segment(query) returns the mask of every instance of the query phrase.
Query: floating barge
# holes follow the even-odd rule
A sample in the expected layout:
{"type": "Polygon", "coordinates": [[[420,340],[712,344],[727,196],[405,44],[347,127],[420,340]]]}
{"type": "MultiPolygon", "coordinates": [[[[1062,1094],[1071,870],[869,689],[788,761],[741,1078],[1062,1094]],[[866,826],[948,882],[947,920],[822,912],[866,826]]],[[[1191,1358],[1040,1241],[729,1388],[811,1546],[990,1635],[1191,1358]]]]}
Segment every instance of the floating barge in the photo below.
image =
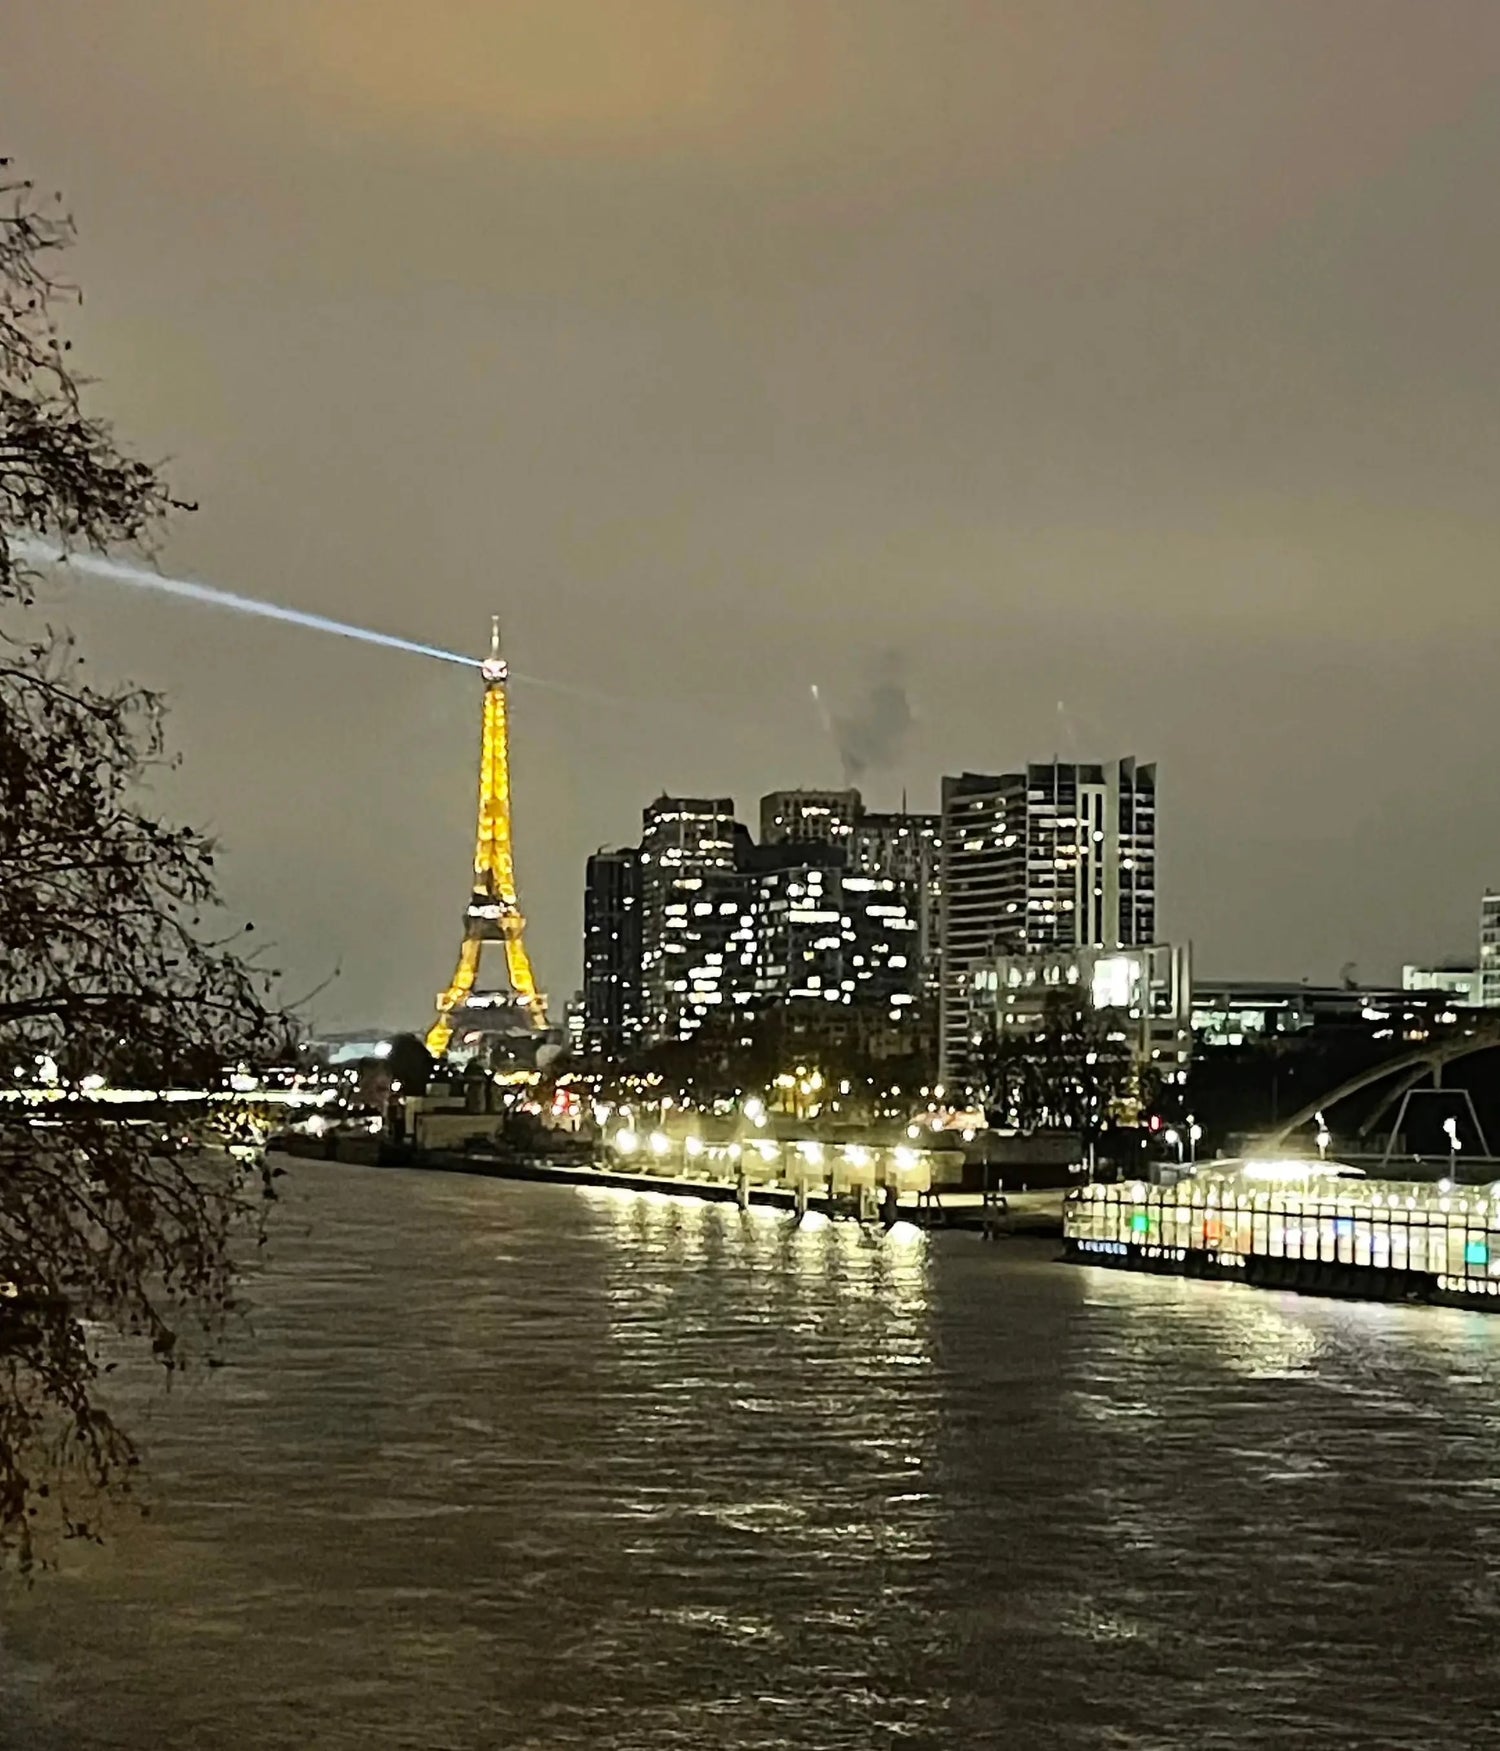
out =
{"type": "Polygon", "coordinates": [[[1365,1299],[1458,1305],[1500,1313],[1500,1181],[1484,1186],[1374,1179],[1356,1168],[1315,1160],[1248,1160],[1201,1165],[1168,1186],[1134,1182],[1086,1185],[1069,1191],[1063,1207],[1064,1251],[1069,1261],[1135,1270],[1242,1281],[1257,1287],[1365,1299]]]}

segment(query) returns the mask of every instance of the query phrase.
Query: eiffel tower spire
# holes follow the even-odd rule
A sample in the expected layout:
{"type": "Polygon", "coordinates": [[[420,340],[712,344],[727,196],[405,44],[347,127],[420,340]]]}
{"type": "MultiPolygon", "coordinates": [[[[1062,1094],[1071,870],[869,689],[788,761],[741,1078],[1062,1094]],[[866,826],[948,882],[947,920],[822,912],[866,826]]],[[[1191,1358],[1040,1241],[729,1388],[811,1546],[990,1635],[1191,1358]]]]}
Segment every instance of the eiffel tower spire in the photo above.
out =
{"type": "Polygon", "coordinates": [[[506,1006],[520,1011],[529,1030],[539,1032],[548,1026],[545,999],[537,990],[524,941],[524,918],[519,906],[513,856],[510,795],[508,704],[508,667],[501,650],[499,616],[493,618],[490,654],[480,666],[485,685],[473,892],[464,916],[464,931],[457,967],[449,987],[438,996],[436,1018],[425,1039],[428,1050],[437,1058],[446,1051],[461,1010],[474,1010],[476,1020],[487,1010],[506,1006]],[[502,946],[507,985],[496,992],[478,986],[478,979],[486,949],[495,943],[502,946]]]}

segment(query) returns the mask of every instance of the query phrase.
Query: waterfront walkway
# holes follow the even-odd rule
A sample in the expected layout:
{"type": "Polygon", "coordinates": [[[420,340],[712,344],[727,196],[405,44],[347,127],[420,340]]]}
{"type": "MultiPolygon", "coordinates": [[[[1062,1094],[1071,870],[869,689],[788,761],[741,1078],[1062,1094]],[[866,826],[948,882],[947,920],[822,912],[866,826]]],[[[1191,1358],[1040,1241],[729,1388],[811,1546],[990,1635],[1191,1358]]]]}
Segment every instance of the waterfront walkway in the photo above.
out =
{"type": "MultiPolygon", "coordinates": [[[[734,1202],[796,1214],[799,1196],[791,1186],[751,1182],[743,1188],[733,1180],[662,1172],[624,1171],[590,1162],[562,1164],[536,1157],[522,1158],[456,1151],[431,1151],[414,1165],[419,1169],[489,1177],[618,1189],[638,1193],[734,1202]]],[[[927,1193],[902,1192],[897,1199],[898,1218],[924,1228],[949,1228],[1033,1235],[1059,1235],[1062,1229],[1062,1189],[995,1194],[943,1189],[927,1193]]],[[[827,1217],[848,1217],[857,1213],[857,1201],[808,1187],[804,1202],[806,1210],[827,1217]]]]}

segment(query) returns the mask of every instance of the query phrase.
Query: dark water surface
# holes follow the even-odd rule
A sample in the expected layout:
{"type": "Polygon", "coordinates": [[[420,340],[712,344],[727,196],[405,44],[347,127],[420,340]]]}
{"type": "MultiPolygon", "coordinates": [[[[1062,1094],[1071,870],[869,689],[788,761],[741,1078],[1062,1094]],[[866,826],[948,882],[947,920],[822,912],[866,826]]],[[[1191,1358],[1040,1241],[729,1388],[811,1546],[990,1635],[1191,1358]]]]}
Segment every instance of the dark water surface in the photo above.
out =
{"type": "Polygon", "coordinates": [[[894,1236],[872,1244],[847,1224],[797,1233],[784,1218],[659,1199],[295,1163],[271,1258],[252,1285],[256,1329],[230,1367],[166,1398],[134,1386],[158,1512],[31,1589],[0,1593],[0,1742],[19,1751],[562,1748],[1105,1747],[1474,1747],[1500,1744],[1500,1318],[1313,1301],[1053,1265],[1048,1248],[894,1236]]]}

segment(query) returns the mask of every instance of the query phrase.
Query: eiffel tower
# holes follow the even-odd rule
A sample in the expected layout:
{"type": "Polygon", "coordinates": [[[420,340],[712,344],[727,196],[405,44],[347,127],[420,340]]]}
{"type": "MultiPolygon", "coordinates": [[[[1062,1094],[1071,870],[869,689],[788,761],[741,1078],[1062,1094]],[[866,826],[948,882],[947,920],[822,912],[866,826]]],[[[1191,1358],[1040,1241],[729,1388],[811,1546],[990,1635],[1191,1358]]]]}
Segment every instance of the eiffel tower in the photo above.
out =
{"type": "Polygon", "coordinates": [[[456,1026],[470,1024],[494,1032],[495,1012],[509,1010],[521,1026],[507,1031],[543,1032],[548,1026],[545,998],[537,991],[524,940],[524,918],[519,907],[514,868],[511,821],[507,684],[509,671],[500,649],[499,617],[493,620],[490,654],[480,667],[485,682],[477,831],[473,891],[465,913],[463,937],[457,967],[449,987],[438,996],[436,1018],[425,1039],[426,1046],[436,1059],[444,1056],[456,1026]],[[506,983],[493,989],[478,984],[486,948],[502,945],[506,983]]]}

